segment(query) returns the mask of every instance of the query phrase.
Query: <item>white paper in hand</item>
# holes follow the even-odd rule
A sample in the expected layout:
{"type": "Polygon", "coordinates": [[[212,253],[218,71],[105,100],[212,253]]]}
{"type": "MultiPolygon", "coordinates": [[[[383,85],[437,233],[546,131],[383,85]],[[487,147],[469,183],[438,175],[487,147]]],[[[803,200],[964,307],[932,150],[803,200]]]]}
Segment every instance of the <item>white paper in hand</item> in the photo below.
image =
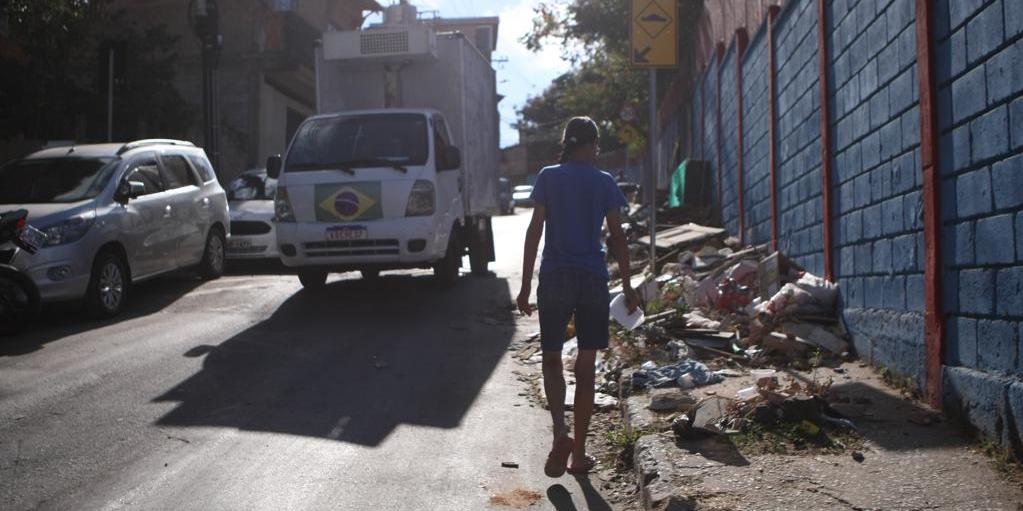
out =
{"type": "Polygon", "coordinates": [[[635,311],[631,314],[628,313],[625,296],[624,294],[617,294],[610,304],[610,314],[612,318],[628,330],[633,330],[639,326],[644,322],[645,318],[643,311],[641,307],[637,307],[635,311]]]}

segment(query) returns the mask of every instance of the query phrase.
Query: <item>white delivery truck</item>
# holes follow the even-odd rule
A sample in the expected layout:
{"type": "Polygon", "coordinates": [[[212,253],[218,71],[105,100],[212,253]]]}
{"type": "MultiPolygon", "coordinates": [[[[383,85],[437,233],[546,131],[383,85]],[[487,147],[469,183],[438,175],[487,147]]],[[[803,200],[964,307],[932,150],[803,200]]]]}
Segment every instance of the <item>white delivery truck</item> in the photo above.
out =
{"type": "Polygon", "coordinates": [[[304,287],[322,287],[329,272],[360,270],[369,279],[383,270],[405,268],[432,268],[437,279],[449,285],[457,280],[463,256],[468,254],[473,274],[483,274],[494,257],[491,217],[498,213],[498,118],[495,74],[488,57],[462,32],[442,32],[407,15],[411,6],[400,4],[404,16],[390,15],[382,25],[363,30],[326,32],[317,53],[316,74],[318,114],[302,122],[284,155],[268,158],[268,174],[279,179],[275,203],[277,241],[282,262],[296,270],[304,287]]]}

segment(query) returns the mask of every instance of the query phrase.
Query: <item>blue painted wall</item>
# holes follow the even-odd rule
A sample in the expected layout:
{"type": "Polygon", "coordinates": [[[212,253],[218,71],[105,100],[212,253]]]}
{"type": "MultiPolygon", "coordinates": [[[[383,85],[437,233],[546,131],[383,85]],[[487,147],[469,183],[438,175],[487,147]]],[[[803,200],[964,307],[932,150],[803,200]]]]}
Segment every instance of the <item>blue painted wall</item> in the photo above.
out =
{"type": "Polygon", "coordinates": [[[992,437],[1007,441],[1019,441],[1023,418],[1023,389],[1017,380],[1023,370],[1023,246],[1023,43],[1023,1],[940,0],[936,2],[935,29],[938,41],[935,70],[938,79],[942,210],[943,304],[947,316],[946,401],[951,408],[958,409],[992,437]]]}
{"type": "MultiPolygon", "coordinates": [[[[943,311],[946,315],[943,386],[946,410],[962,416],[992,438],[1023,451],[1023,0],[935,0],[933,20],[938,102],[943,311]]],[[[833,271],[840,286],[842,314],[860,358],[908,377],[922,388],[925,379],[923,209],[915,2],[908,0],[830,0],[825,7],[827,99],[831,112],[831,206],[833,271]]],[[[778,204],[779,249],[815,274],[823,274],[823,229],[817,1],[789,0],[775,23],[777,98],[767,97],[768,61],[765,28],[759,27],[743,57],[744,145],[737,148],[734,41],[722,63],[722,219],[730,233],[737,234],[736,150],[743,150],[745,165],[746,238],[759,244],[770,240],[768,105],[773,100],[777,108],[778,204]]],[[[714,109],[717,69],[710,66],[702,76],[704,147],[714,148],[714,109]]]]}
{"type": "Polygon", "coordinates": [[[722,192],[721,216],[723,225],[731,234],[738,235],[738,178],[737,171],[738,159],[737,112],[736,47],[734,39],[721,61],[720,86],[721,124],[720,128],[721,144],[721,177],[722,181],[719,185],[722,192]]]}
{"type": "Polygon", "coordinates": [[[815,274],[823,275],[822,181],[820,159],[820,116],[819,102],[816,3],[808,0],[792,0],[780,15],[775,25],[777,98],[777,123],[778,149],[777,178],[779,250],[815,274]]]}
{"type": "Polygon", "coordinates": [[[714,58],[704,74],[703,83],[703,131],[704,141],[702,158],[709,162],[712,176],[712,203],[717,204],[719,184],[717,180],[717,159],[716,132],[717,122],[716,113],[717,83],[718,65],[714,58]]]}
{"type": "Polygon", "coordinates": [[[845,305],[845,318],[861,358],[918,378],[922,377],[925,357],[923,330],[923,291],[922,172],[918,163],[920,145],[914,2],[904,0],[851,0],[829,3],[826,22],[830,28],[828,46],[830,104],[832,109],[832,212],[835,254],[834,269],[845,305]]]}
{"type": "Polygon", "coordinates": [[[767,62],[768,54],[767,28],[765,23],[753,36],[743,59],[743,67],[744,176],[745,242],[752,244],[760,244],[769,243],[771,239],[771,221],[769,147],[769,107],[767,62]]]}

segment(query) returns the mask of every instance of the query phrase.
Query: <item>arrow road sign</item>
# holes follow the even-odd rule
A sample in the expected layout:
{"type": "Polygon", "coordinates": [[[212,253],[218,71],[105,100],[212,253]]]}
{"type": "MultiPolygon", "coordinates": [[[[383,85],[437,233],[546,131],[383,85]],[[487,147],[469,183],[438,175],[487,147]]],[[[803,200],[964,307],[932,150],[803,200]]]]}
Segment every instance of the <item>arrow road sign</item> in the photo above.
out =
{"type": "Polygon", "coordinates": [[[633,61],[635,63],[650,63],[645,56],[650,52],[651,48],[650,46],[647,46],[641,50],[634,50],[633,61]]]}

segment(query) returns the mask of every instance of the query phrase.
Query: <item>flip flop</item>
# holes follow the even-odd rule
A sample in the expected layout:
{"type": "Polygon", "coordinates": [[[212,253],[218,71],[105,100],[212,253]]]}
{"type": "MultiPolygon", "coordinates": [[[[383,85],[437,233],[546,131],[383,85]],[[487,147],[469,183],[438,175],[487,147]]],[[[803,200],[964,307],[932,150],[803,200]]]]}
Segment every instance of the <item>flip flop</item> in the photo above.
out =
{"type": "Polygon", "coordinates": [[[556,478],[562,476],[566,471],[569,457],[575,443],[571,437],[565,436],[559,439],[548,455],[544,470],[545,474],[549,477],[556,478]]]}
{"type": "Polygon", "coordinates": [[[597,460],[592,456],[586,455],[584,459],[584,463],[579,466],[574,466],[567,468],[567,472],[572,475],[582,475],[587,474],[593,470],[597,464],[597,460]]]}

